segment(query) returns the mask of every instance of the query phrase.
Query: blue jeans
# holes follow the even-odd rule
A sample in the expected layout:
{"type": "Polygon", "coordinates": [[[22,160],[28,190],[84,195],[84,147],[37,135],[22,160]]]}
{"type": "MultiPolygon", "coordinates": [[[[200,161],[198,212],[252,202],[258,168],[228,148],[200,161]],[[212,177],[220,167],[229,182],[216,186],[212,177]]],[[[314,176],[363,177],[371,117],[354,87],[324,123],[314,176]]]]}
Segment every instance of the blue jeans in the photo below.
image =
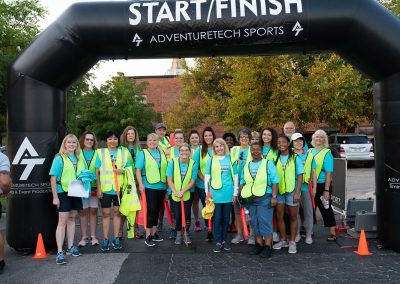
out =
{"type": "Polygon", "coordinates": [[[227,241],[228,228],[230,216],[231,207],[232,203],[230,202],[228,203],[215,203],[215,208],[213,220],[213,232],[216,243],[222,243],[223,241],[227,241]]]}

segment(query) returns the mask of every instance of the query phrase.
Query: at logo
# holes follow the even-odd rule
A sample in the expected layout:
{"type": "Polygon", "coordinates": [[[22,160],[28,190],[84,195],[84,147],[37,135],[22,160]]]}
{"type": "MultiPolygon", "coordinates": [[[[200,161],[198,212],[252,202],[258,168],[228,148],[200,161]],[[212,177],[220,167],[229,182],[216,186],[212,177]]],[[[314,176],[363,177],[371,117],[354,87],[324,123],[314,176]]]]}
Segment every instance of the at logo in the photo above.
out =
{"type": "Polygon", "coordinates": [[[35,165],[40,165],[44,163],[45,159],[46,158],[32,158],[40,156],[38,154],[27,137],[25,137],[14,158],[12,164],[15,165],[26,165],[24,171],[23,171],[19,180],[27,180],[33,169],[35,165]]]}
{"type": "Polygon", "coordinates": [[[143,40],[139,37],[140,36],[136,33],[132,41],[134,43],[136,43],[136,47],[139,47],[140,44],[143,40]]]}
{"type": "Polygon", "coordinates": [[[297,21],[295,25],[292,30],[292,31],[296,31],[296,32],[295,36],[297,37],[300,32],[304,30],[303,29],[298,21],[297,21]]]}

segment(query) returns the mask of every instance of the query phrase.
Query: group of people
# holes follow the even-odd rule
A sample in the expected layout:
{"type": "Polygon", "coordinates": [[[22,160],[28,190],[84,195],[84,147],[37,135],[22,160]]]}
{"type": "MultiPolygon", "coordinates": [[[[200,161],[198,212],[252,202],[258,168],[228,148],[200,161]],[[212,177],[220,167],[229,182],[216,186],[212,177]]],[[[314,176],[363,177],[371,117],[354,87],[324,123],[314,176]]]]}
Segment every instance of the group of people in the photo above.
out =
{"type": "Polygon", "coordinates": [[[214,242],[214,253],[232,249],[230,244],[237,244],[244,241],[243,229],[249,229],[248,243],[253,245],[250,254],[259,255],[264,258],[270,257],[273,249],[288,248],[289,253],[297,253],[296,242],[301,241],[300,228],[303,223],[305,230],[305,242],[311,245],[313,241],[314,205],[320,210],[325,225],[330,231],[328,241],[336,241],[334,214],[331,205],[333,157],[328,147],[327,134],[322,130],[317,130],[313,135],[310,150],[302,134],[296,132],[293,122],[287,122],[284,127],[282,135],[278,135],[274,128],[266,127],[257,133],[246,128],[240,129],[237,134],[225,133],[222,138],[217,138],[212,127],[205,127],[201,134],[196,130],[190,131],[186,143],[183,131],[178,129],[173,132],[173,142],[166,134],[166,124],[158,123],[155,127],[155,132],[147,135],[146,147],[140,148],[138,131],[130,125],[120,134],[110,130],[105,136],[106,148],[98,149],[95,133],[88,131],[82,134],[79,140],[75,135],[69,134],[64,138],[58,154],[54,158],[50,171],[53,201],[59,212],[59,218],[56,234],[58,252],[56,258],[57,265],[66,263],[65,254],[75,256],[81,255],[78,247],[100,245],[102,251],[108,251],[111,243],[114,250],[122,249],[123,229],[127,223],[128,237],[143,237],[145,244],[151,248],[163,240],[162,227],[165,210],[171,208],[172,222],[170,236],[177,245],[191,243],[189,230],[193,211],[195,223],[194,232],[202,231],[199,215],[199,200],[203,207],[212,201],[215,206],[212,218],[212,230],[205,219],[206,240],[214,242]],[[138,204],[135,210],[140,210],[140,199],[146,210],[145,216],[146,226],[142,236],[136,220],[128,217],[136,211],[125,215],[120,213],[121,198],[126,194],[124,187],[135,192],[132,202],[138,204]],[[91,190],[89,198],[70,197],[67,192],[72,183],[86,172],[92,172],[95,176],[91,181],[91,190]],[[103,237],[101,242],[95,237],[99,202],[101,204],[103,237]],[[82,238],[77,248],[73,243],[75,232],[75,220],[79,210],[82,238]],[[249,212],[250,221],[243,225],[240,213],[243,207],[249,212]],[[109,238],[111,207],[113,212],[113,235],[109,238]],[[228,241],[228,229],[235,227],[236,235],[228,241]],[[67,249],[63,250],[65,235],[67,239],[67,249]],[[287,227],[284,220],[290,220],[287,227]],[[87,232],[89,224],[90,237],[87,232]]]}

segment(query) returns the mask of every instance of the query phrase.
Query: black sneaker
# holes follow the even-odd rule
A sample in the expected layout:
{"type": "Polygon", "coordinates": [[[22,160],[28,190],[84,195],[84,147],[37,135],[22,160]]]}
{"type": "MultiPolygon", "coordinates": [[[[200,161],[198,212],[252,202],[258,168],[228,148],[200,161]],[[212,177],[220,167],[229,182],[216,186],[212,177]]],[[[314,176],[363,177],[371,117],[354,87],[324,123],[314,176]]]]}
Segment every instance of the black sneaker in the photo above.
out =
{"type": "Polygon", "coordinates": [[[145,244],[150,247],[155,246],[155,244],[153,240],[152,236],[150,236],[145,239],[145,244]]]}
{"type": "Polygon", "coordinates": [[[211,242],[213,241],[214,237],[213,238],[213,233],[211,232],[207,232],[207,234],[206,241],[211,242]]]}
{"type": "Polygon", "coordinates": [[[231,248],[228,242],[224,241],[223,240],[222,245],[223,249],[226,251],[232,250],[231,249],[231,248]]]}
{"type": "Polygon", "coordinates": [[[260,257],[263,258],[270,258],[272,254],[272,248],[268,246],[264,246],[266,247],[262,247],[262,252],[261,250],[260,257]]]}
{"type": "Polygon", "coordinates": [[[252,247],[251,251],[248,253],[251,255],[257,255],[261,253],[263,251],[264,247],[263,247],[258,244],[257,244],[253,247],[252,247]]]}
{"type": "Polygon", "coordinates": [[[222,251],[222,244],[220,243],[216,243],[216,244],[213,250],[215,253],[218,253],[222,251]]]}
{"type": "Polygon", "coordinates": [[[152,236],[153,241],[156,242],[162,242],[163,240],[163,238],[162,237],[157,234],[159,233],[155,233],[154,236],[152,236]]]}
{"type": "Polygon", "coordinates": [[[4,269],[5,265],[5,261],[3,260],[1,261],[0,262],[0,274],[3,274],[4,269]]]}

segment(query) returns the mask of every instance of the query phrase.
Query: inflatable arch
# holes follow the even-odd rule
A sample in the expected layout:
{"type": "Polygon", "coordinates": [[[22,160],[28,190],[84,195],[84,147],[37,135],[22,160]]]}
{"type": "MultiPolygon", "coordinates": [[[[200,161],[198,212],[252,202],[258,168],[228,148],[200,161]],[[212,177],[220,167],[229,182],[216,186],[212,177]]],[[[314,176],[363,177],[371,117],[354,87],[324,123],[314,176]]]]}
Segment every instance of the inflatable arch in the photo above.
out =
{"type": "Polygon", "coordinates": [[[55,247],[54,234],[58,216],[53,205],[48,173],[54,155],[58,149],[66,129],[66,91],[72,83],[89,70],[98,60],[109,59],[195,57],[233,55],[264,55],[334,51],[374,81],[374,115],[376,163],[376,189],[378,224],[378,236],[385,247],[400,251],[400,157],[399,147],[400,143],[400,20],[374,0],[165,0],[136,0],[81,3],[73,4],[27,48],[16,59],[9,68],[8,83],[8,153],[11,157],[13,185],[8,210],[7,242],[17,250],[32,250],[35,246],[38,231],[42,232],[47,248],[55,247]]]}

